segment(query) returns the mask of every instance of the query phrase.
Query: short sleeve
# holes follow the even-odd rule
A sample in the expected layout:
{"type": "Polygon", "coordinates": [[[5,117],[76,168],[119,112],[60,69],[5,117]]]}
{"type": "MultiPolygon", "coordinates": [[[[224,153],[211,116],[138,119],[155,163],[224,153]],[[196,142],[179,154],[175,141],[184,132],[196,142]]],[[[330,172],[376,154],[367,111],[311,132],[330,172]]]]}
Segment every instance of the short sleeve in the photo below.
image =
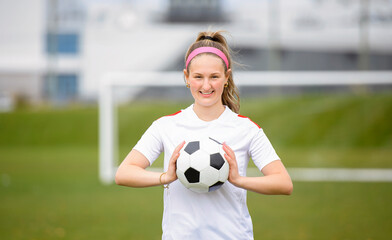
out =
{"type": "Polygon", "coordinates": [[[157,127],[158,123],[155,121],[146,131],[142,136],[138,142],[133,148],[141,153],[147,158],[150,163],[150,165],[157,159],[163,150],[163,145],[158,126],[157,127]]]}
{"type": "Polygon", "coordinates": [[[253,138],[250,145],[250,155],[255,164],[258,168],[260,170],[261,170],[267,165],[273,161],[278,160],[280,159],[272,145],[262,129],[259,129],[257,133],[253,138]]]}

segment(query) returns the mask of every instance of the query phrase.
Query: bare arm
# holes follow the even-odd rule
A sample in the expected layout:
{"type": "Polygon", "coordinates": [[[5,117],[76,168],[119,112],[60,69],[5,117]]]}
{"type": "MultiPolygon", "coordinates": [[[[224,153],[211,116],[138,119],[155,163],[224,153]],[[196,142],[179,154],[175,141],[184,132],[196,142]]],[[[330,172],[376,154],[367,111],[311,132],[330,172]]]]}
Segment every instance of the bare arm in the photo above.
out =
{"type": "Polygon", "coordinates": [[[282,162],[279,160],[274,161],[270,163],[261,170],[264,176],[258,177],[248,177],[240,176],[238,172],[238,168],[234,152],[230,147],[225,144],[223,148],[226,152],[225,156],[230,165],[229,180],[232,184],[238,187],[255,192],[263,194],[274,195],[290,195],[293,190],[293,185],[290,177],[282,162]]]}
{"type": "Polygon", "coordinates": [[[147,158],[143,154],[136,150],[131,151],[120,165],[118,169],[116,174],[115,179],[116,184],[124,186],[135,187],[146,187],[155,186],[163,184],[168,184],[172,182],[177,179],[176,170],[176,161],[179,156],[179,152],[185,143],[184,142],[177,146],[173,153],[169,163],[168,171],[162,175],[162,172],[154,172],[146,170],[146,169],[150,164],[147,158]]]}

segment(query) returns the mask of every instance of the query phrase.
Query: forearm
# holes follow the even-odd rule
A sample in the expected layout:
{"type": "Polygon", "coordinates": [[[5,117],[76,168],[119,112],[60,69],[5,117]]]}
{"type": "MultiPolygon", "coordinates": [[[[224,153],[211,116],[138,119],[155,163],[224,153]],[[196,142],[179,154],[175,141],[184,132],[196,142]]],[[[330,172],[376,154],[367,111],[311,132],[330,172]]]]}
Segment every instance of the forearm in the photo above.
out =
{"type": "Polygon", "coordinates": [[[162,185],[162,183],[166,184],[165,179],[165,174],[161,177],[162,172],[152,172],[138,166],[132,165],[121,165],[117,171],[115,179],[116,184],[124,186],[135,187],[146,187],[162,185]]]}
{"type": "Polygon", "coordinates": [[[245,177],[241,176],[234,182],[232,182],[235,186],[251,191],[262,194],[271,195],[290,195],[293,189],[293,185],[291,180],[289,176],[284,174],[270,174],[272,175],[257,177],[245,177]]]}

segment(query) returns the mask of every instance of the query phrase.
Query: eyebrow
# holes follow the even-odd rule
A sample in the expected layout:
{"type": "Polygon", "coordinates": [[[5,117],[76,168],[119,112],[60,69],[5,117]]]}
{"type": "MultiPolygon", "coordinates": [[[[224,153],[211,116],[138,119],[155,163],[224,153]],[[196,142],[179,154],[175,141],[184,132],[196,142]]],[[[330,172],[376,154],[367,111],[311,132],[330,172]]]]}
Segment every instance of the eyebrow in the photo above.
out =
{"type": "MultiPolygon", "coordinates": [[[[220,74],[221,74],[221,72],[213,72],[209,75],[220,74]]],[[[194,74],[205,75],[203,73],[195,72],[191,73],[194,74]]]]}

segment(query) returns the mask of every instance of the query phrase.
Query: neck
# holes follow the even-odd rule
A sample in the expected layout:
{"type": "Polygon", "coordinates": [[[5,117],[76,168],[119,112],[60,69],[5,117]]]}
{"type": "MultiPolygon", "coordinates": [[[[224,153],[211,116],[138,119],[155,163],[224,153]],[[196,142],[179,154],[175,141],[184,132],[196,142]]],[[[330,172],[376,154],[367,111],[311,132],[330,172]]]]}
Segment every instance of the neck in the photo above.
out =
{"type": "Polygon", "coordinates": [[[193,109],[194,111],[198,117],[200,119],[204,121],[211,121],[219,118],[221,114],[225,111],[225,107],[222,105],[213,106],[209,107],[199,106],[201,105],[194,104],[193,109]]]}

